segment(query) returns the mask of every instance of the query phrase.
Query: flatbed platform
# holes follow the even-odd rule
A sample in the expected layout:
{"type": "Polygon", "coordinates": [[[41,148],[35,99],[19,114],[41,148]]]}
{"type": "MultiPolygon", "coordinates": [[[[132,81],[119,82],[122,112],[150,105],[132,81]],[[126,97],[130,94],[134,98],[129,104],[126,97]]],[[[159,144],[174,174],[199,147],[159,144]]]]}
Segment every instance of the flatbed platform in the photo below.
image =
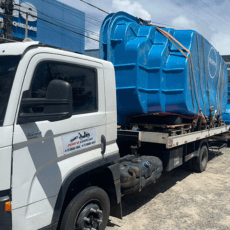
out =
{"type": "Polygon", "coordinates": [[[130,139],[131,139],[142,142],[156,143],[161,144],[165,144],[166,148],[169,149],[175,147],[202,139],[209,138],[213,137],[213,136],[228,132],[230,128],[230,126],[224,125],[222,126],[204,130],[198,131],[193,132],[179,135],[171,136],[167,133],[156,132],[142,131],[122,130],[118,130],[118,136],[124,136],[130,139]]]}

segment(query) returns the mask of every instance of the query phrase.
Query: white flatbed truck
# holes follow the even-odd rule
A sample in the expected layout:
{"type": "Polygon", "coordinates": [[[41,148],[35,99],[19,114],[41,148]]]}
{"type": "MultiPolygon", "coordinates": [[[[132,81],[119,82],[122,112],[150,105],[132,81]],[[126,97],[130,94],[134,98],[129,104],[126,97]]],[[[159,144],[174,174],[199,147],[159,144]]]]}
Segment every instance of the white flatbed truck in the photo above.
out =
{"type": "Polygon", "coordinates": [[[163,169],[169,171],[191,159],[194,169],[201,172],[205,170],[208,160],[208,138],[217,136],[225,135],[230,128],[224,124],[219,127],[173,136],[166,133],[117,129],[116,91],[114,66],[109,62],[70,52],[42,46],[37,42],[27,42],[23,43],[15,42],[0,45],[0,130],[1,134],[0,147],[0,230],[7,230],[101,230],[105,229],[110,215],[122,218],[121,199],[122,194],[129,194],[137,192],[150,183],[154,183],[160,176],[163,169]]]}

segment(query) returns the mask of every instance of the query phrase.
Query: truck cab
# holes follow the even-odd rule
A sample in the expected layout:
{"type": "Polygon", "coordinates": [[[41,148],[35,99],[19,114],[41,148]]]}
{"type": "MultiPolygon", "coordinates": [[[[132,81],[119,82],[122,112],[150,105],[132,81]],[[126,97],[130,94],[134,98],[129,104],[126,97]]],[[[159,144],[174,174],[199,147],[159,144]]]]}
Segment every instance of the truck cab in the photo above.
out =
{"type": "MultiPolygon", "coordinates": [[[[60,224],[60,219],[64,214],[64,210],[74,195],[73,190],[81,191],[88,184],[96,186],[104,180],[104,183],[111,175],[112,181],[117,181],[116,172],[118,168],[109,168],[110,164],[119,158],[118,148],[116,143],[117,131],[116,94],[114,69],[112,63],[79,54],[42,46],[37,42],[28,42],[22,43],[15,42],[0,45],[0,88],[1,92],[0,117],[0,130],[1,134],[0,151],[0,229],[7,230],[57,229],[60,224]],[[93,175],[98,177],[92,182],[92,170],[98,170],[93,175]]],[[[100,216],[103,208],[100,202],[95,204],[98,208],[98,224],[94,222],[95,230],[103,220],[100,216]]],[[[88,204],[84,208],[88,210],[97,210],[88,204]]],[[[63,225],[60,229],[68,229],[63,225]]]]}

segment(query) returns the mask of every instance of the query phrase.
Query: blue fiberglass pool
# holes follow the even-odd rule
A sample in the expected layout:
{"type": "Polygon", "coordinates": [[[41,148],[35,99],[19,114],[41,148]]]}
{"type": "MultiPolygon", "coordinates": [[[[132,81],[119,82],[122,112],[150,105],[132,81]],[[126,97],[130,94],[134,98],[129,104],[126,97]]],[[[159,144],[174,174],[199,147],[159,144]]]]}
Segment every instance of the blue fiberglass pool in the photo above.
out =
{"type": "Polygon", "coordinates": [[[225,122],[225,124],[230,125],[230,98],[229,100],[230,96],[230,84],[228,87],[228,101],[227,108],[225,112],[222,116],[222,117],[225,122]]]}
{"type": "Polygon", "coordinates": [[[177,30],[170,28],[161,28],[170,34],[188,50],[192,53],[190,54],[182,47],[182,51],[189,57],[189,61],[181,51],[166,37],[159,32],[158,28],[128,14],[123,12],[108,15],[103,22],[100,33],[100,58],[111,61],[114,65],[116,76],[118,123],[125,124],[126,117],[135,114],[149,114],[158,112],[179,114],[191,117],[198,114],[200,108],[205,116],[210,116],[210,107],[214,107],[213,114],[219,115],[225,112],[227,104],[227,67],[220,55],[211,44],[198,33],[192,30],[177,30]],[[191,67],[191,55],[192,60],[193,68],[191,67]]]}

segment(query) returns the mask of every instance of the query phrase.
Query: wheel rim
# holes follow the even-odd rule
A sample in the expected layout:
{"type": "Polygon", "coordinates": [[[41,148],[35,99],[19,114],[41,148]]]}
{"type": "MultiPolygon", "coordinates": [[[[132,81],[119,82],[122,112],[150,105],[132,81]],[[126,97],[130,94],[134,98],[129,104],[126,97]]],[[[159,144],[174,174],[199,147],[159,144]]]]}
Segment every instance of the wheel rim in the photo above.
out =
{"type": "Polygon", "coordinates": [[[204,149],[202,155],[202,166],[205,167],[207,163],[207,151],[208,150],[204,149]]]}
{"type": "Polygon", "coordinates": [[[103,212],[101,204],[98,200],[92,200],[84,204],[78,213],[75,220],[74,226],[74,230],[98,230],[100,225],[102,222],[103,212]]]}

